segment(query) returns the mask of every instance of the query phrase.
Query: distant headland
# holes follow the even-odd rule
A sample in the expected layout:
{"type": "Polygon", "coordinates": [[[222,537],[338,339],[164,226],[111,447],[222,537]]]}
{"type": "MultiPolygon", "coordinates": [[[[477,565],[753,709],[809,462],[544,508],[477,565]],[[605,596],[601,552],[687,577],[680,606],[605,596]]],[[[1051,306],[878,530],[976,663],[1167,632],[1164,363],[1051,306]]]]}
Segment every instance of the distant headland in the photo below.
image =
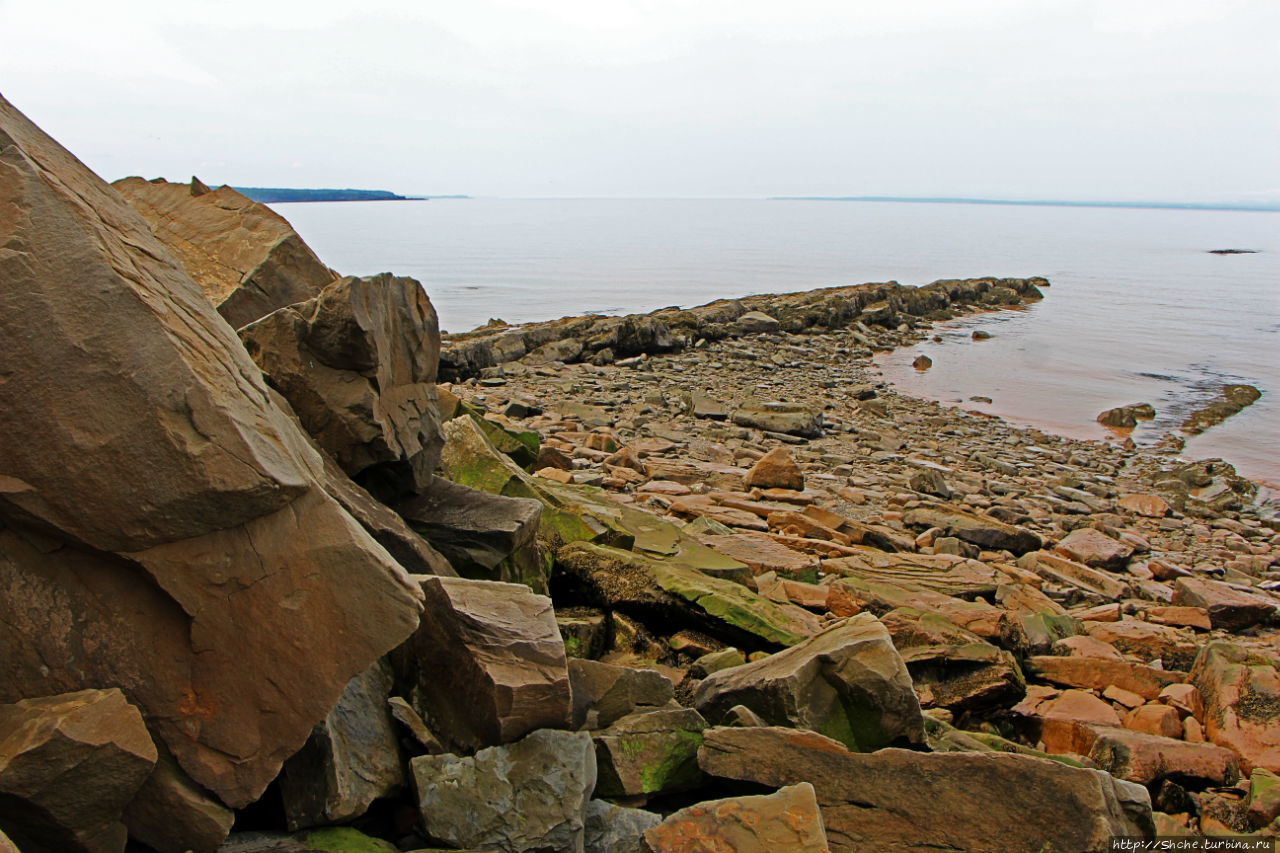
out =
{"type": "Polygon", "coordinates": [[[259,203],[323,202],[341,201],[381,201],[426,200],[434,198],[445,198],[456,199],[469,197],[462,195],[436,196],[407,196],[384,190],[338,189],[265,188],[259,187],[231,187],[236,191],[259,203]]]}

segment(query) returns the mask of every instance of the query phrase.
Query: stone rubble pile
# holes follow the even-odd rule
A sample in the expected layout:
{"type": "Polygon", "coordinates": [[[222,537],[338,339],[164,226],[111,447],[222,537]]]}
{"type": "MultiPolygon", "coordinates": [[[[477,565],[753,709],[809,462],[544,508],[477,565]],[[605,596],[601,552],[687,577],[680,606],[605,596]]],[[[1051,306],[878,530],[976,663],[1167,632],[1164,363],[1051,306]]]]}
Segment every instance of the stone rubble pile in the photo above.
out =
{"type": "Polygon", "coordinates": [[[441,337],[428,297],[412,278],[339,276],[323,266],[279,217],[228,190],[128,179],[112,189],[0,99],[0,352],[0,850],[249,853],[351,850],[634,851],[1106,850],[1113,835],[1280,833],[1280,512],[1222,460],[1182,461],[1172,450],[1069,440],[895,393],[875,375],[871,353],[917,341],[933,320],[1040,299],[1044,279],[968,279],[911,288],[889,283],[735,300],[623,318],[588,317],[441,337]]]}

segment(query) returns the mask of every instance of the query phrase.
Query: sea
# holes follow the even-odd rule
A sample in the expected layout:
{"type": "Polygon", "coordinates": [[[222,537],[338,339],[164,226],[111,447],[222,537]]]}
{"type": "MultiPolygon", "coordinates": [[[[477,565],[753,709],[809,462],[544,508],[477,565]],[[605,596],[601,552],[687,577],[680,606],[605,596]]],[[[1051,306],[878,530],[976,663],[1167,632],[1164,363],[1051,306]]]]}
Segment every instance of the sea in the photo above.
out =
{"type": "Polygon", "coordinates": [[[494,318],[517,324],[586,313],[619,314],[698,305],[717,299],[882,281],[921,286],[941,278],[1046,276],[1043,302],[937,324],[927,341],[876,358],[884,380],[906,393],[1001,416],[1014,423],[1083,439],[1115,439],[1095,418],[1104,409],[1143,401],[1156,406],[1157,418],[1133,431],[1138,444],[1153,444],[1226,383],[1248,383],[1264,392],[1260,401],[1185,445],[1186,459],[1222,457],[1272,490],[1280,487],[1280,212],[1223,210],[771,199],[434,199],[417,201],[274,204],[327,264],[348,275],[390,271],[422,280],[445,330],[460,333],[494,318]],[[934,362],[926,371],[910,366],[920,353],[934,362]],[[990,333],[990,339],[973,340],[976,329],[990,333]],[[1212,254],[1221,249],[1249,250],[1238,254],[1212,254]]]}

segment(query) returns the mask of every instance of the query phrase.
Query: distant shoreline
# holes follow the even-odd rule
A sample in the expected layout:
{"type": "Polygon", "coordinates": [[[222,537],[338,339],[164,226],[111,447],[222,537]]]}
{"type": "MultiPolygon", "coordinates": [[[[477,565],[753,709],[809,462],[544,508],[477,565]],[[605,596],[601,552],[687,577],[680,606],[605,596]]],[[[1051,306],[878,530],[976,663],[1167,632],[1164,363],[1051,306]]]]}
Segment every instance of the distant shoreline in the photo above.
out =
{"type": "Polygon", "coordinates": [[[1280,212],[1280,204],[1259,204],[1255,205],[1163,202],[1130,202],[996,199],[950,197],[906,197],[884,196],[841,197],[819,196],[775,196],[768,199],[778,201],[890,202],[899,203],[961,204],[1052,207],[1069,207],[1217,211],[1280,212]]]}
{"type": "Polygon", "coordinates": [[[460,199],[469,197],[462,195],[432,196],[407,196],[383,190],[337,189],[322,188],[317,189],[247,187],[230,187],[234,190],[256,202],[269,204],[284,203],[371,201],[416,201],[436,198],[460,199]]]}

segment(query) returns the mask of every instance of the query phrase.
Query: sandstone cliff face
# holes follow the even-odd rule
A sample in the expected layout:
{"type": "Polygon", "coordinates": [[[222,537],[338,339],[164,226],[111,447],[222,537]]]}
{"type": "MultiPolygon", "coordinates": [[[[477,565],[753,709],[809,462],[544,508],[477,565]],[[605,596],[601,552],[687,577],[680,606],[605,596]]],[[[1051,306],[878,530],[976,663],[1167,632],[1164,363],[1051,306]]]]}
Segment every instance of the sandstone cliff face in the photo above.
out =
{"type": "Polygon", "coordinates": [[[283,217],[226,186],[211,190],[193,178],[191,185],[131,177],[116,181],[113,185],[144,218],[153,234],[179,261],[231,325],[238,328],[284,306],[311,298],[337,277],[316,256],[283,217]]]}
{"type": "Polygon", "coordinates": [[[139,215],[109,187],[0,97],[0,419],[0,702],[94,687],[120,687],[189,774],[232,807],[253,801],[336,701],[349,679],[407,636],[417,624],[420,593],[399,565],[323,488],[324,460],[273,397],[231,328],[139,215]]]}

